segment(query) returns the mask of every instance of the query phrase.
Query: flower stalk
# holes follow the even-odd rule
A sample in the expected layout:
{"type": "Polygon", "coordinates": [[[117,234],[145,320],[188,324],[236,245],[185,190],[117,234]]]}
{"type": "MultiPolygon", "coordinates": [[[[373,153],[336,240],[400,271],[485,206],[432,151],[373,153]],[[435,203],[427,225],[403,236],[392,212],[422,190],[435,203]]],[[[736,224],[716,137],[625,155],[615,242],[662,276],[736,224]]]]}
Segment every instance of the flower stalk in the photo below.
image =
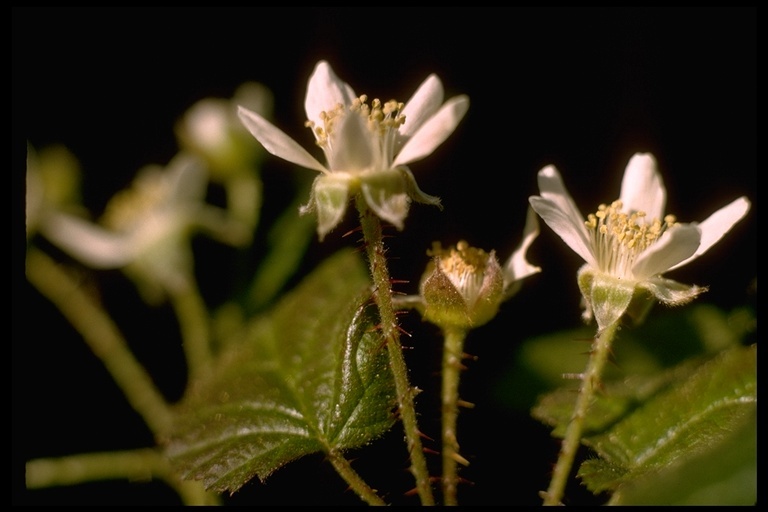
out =
{"type": "Polygon", "coordinates": [[[385,340],[396,388],[398,408],[405,432],[407,447],[411,463],[410,470],[416,481],[416,489],[421,501],[422,505],[434,505],[435,501],[430,483],[428,469],[424,455],[414,404],[414,390],[410,384],[407,367],[402,351],[399,327],[397,323],[390,286],[391,282],[387,261],[385,257],[381,223],[379,218],[370,210],[364,198],[359,194],[355,199],[364,236],[365,246],[374,287],[374,299],[379,311],[382,334],[385,340]]]}
{"type": "Polygon", "coordinates": [[[57,307],[83,338],[94,353],[102,362],[124,394],[131,405],[142,417],[156,437],[168,431],[172,423],[172,414],[167,403],[144,368],[135,358],[123,337],[106,312],[94,302],[70,276],[41,251],[30,248],[27,257],[26,273],[30,282],[57,307]]]}
{"type": "Polygon", "coordinates": [[[458,505],[457,488],[459,480],[457,471],[459,463],[466,466],[470,463],[460,455],[457,434],[457,422],[458,414],[460,374],[462,370],[463,347],[467,332],[463,329],[443,329],[444,343],[442,366],[442,391],[441,396],[442,414],[442,484],[444,505],[451,506],[458,505]]]}
{"type": "Polygon", "coordinates": [[[201,482],[180,480],[171,470],[165,457],[153,449],[140,449],[131,451],[84,454],[58,458],[35,459],[26,463],[26,486],[31,489],[39,489],[57,486],[67,486],[108,479],[121,479],[132,481],[154,479],[161,479],[176,491],[185,505],[220,505],[220,500],[217,494],[205,491],[201,482]]]}
{"type": "Polygon", "coordinates": [[[599,386],[602,373],[609,354],[613,339],[620,323],[617,321],[603,329],[595,338],[591,350],[586,370],[582,377],[580,388],[575,407],[567,427],[548,490],[542,494],[544,506],[560,505],[580,442],[585,418],[588,412],[596,390],[599,386]]]}
{"type": "Polygon", "coordinates": [[[213,357],[210,345],[210,333],[207,308],[194,282],[190,281],[185,286],[175,290],[169,295],[178,319],[182,336],[182,343],[188,367],[189,381],[191,382],[203,376],[210,365],[213,357]]]}

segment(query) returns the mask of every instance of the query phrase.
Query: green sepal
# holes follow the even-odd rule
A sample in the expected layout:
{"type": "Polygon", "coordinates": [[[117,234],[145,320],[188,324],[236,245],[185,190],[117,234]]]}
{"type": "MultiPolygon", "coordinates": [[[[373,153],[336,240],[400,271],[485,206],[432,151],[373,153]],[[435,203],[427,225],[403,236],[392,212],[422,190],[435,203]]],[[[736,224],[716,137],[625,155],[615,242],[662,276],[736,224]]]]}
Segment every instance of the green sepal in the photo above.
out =
{"type": "Polygon", "coordinates": [[[391,223],[399,229],[403,229],[404,221],[409,212],[410,199],[406,191],[403,176],[396,168],[382,171],[371,171],[360,174],[361,189],[367,204],[376,214],[381,219],[391,223]]]}
{"type": "Polygon", "coordinates": [[[434,269],[423,280],[421,284],[421,293],[425,304],[423,319],[442,328],[453,326],[467,328],[471,326],[471,321],[465,300],[445,273],[440,270],[440,265],[432,264],[429,268],[434,269]]]}
{"type": "Polygon", "coordinates": [[[317,212],[318,222],[318,233],[320,241],[342,221],[349,202],[350,186],[350,180],[349,175],[341,173],[336,174],[324,174],[317,177],[313,184],[309,203],[299,210],[303,214],[312,211],[317,212]]]}
{"type": "Polygon", "coordinates": [[[636,282],[624,280],[609,275],[593,271],[589,266],[585,265],[579,270],[577,278],[579,288],[598,325],[599,332],[617,322],[627,310],[634,295],[636,282]]]}

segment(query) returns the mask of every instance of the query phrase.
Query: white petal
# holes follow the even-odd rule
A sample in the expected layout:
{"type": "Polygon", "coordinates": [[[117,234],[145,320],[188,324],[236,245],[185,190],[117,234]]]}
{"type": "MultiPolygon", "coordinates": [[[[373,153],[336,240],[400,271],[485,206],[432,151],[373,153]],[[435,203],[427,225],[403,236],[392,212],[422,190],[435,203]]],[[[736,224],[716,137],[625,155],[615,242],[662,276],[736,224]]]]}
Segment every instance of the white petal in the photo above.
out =
{"type": "Polygon", "coordinates": [[[97,269],[120,268],[131,262],[135,257],[133,240],[129,237],[116,234],[78,217],[63,213],[47,215],[39,230],[46,238],[69,254],[87,265],[97,269]]]}
{"type": "Polygon", "coordinates": [[[436,114],[423,123],[405,144],[395,159],[393,166],[404,165],[416,161],[432,153],[455,129],[469,108],[469,98],[465,95],[459,95],[447,101],[436,114]]]}
{"type": "Polygon", "coordinates": [[[300,166],[326,173],[329,171],[293,139],[259,115],[241,106],[238,109],[238,114],[246,128],[264,147],[269,153],[300,166]]]}
{"type": "Polygon", "coordinates": [[[405,121],[399,131],[400,135],[407,139],[415,133],[420,126],[436,112],[437,112],[443,102],[444,94],[442,83],[436,75],[432,74],[424,81],[410,99],[406,102],[401,114],[405,116],[405,121]]]}
{"type": "Polygon", "coordinates": [[[320,113],[324,111],[330,111],[340,104],[347,106],[351,105],[353,100],[356,96],[352,87],[337,76],[326,61],[319,61],[316,66],[309,80],[305,104],[305,112],[309,120],[321,126],[320,113]]]}
{"type": "Polygon", "coordinates": [[[344,116],[339,120],[339,124],[335,126],[331,136],[329,156],[329,166],[332,172],[344,172],[353,173],[362,171],[372,168],[374,161],[374,141],[362,117],[353,113],[344,116]]]}
{"type": "Polygon", "coordinates": [[[744,217],[750,208],[750,201],[745,197],[741,197],[717,211],[698,225],[701,230],[701,242],[696,251],[692,256],[674,265],[670,270],[681,266],[688,263],[705,252],[716,243],[739,221],[744,217]]]}
{"type": "Polygon", "coordinates": [[[630,213],[640,211],[646,212],[648,219],[659,219],[663,218],[666,201],[666,191],[661,176],[658,172],[655,158],[650,153],[637,153],[629,161],[622,181],[620,197],[623,203],[623,209],[630,213]]]}
{"type": "Polygon", "coordinates": [[[527,261],[526,256],[527,251],[540,232],[536,213],[533,209],[529,207],[527,212],[527,216],[522,240],[520,244],[507,261],[504,268],[504,280],[505,288],[514,282],[541,271],[540,267],[532,265],[527,261]]]}
{"type": "Polygon", "coordinates": [[[680,224],[668,229],[663,233],[659,240],[642,253],[633,266],[632,271],[636,279],[643,280],[653,276],[662,274],[693,255],[700,244],[701,238],[701,230],[696,224],[680,224]]]}
{"type": "Polygon", "coordinates": [[[599,267],[593,254],[583,217],[564,185],[557,169],[553,166],[547,166],[538,172],[538,182],[541,196],[532,196],[529,200],[532,207],[553,230],[578,254],[593,268],[599,267]]]}

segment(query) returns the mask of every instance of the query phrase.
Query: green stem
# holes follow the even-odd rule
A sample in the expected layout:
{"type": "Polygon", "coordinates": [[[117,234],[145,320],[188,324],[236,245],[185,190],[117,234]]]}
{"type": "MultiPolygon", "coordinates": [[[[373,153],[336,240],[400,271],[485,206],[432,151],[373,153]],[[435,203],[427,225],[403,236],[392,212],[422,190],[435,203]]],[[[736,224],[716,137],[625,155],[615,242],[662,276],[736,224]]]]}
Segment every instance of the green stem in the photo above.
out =
{"type": "Polygon", "coordinates": [[[40,251],[30,247],[27,255],[26,272],[28,280],[45,296],[54,304],[81,335],[94,353],[103,363],[125,395],[132,407],[141,415],[148,426],[156,436],[168,431],[172,422],[172,415],[167,403],[155,386],[149,375],[135,358],[121,334],[108,315],[79,285],[79,284],[46,255],[40,251]]]}
{"type": "Polygon", "coordinates": [[[403,355],[398,326],[392,299],[391,282],[384,248],[381,223],[378,217],[370,211],[364,199],[359,194],[355,199],[364,236],[369,264],[375,290],[374,297],[379,310],[382,332],[387,346],[390,363],[394,378],[400,415],[404,428],[411,465],[410,470],[416,479],[416,488],[422,504],[431,506],[435,504],[418,426],[414,403],[414,391],[410,385],[407,367],[403,355]]]}
{"type": "Polygon", "coordinates": [[[457,463],[468,465],[467,461],[459,454],[459,445],[456,433],[457,429],[458,407],[459,395],[458,390],[462,366],[463,346],[466,335],[466,331],[462,329],[444,329],[444,346],[442,364],[442,481],[444,500],[444,505],[452,506],[458,505],[457,494],[458,477],[457,468],[457,463]]]}
{"type": "Polygon", "coordinates": [[[186,481],[180,480],[171,470],[165,457],[154,449],[141,449],[129,451],[83,454],[59,458],[33,459],[26,464],[26,485],[30,490],[58,486],[68,486],[101,480],[120,479],[131,481],[147,481],[153,479],[161,479],[176,491],[185,505],[218,505],[220,500],[217,494],[206,492],[200,482],[186,481]]]}
{"type": "Polygon", "coordinates": [[[575,407],[567,428],[547,492],[542,494],[544,505],[560,505],[571,470],[580,442],[585,418],[601,378],[602,372],[610,352],[610,348],[618,326],[618,320],[604,329],[594,340],[586,371],[583,375],[581,384],[575,407]]]}
{"type": "Polygon", "coordinates": [[[178,319],[182,336],[182,342],[188,367],[189,377],[189,382],[193,382],[204,374],[210,366],[212,359],[210,343],[209,318],[207,308],[194,283],[190,282],[184,289],[171,294],[171,300],[178,319]]]}
{"type": "Polygon", "coordinates": [[[263,184],[256,171],[252,169],[240,169],[233,172],[231,176],[224,181],[227,197],[227,209],[234,218],[242,221],[251,233],[255,232],[258,226],[260,218],[261,208],[263,201],[263,184]]]}
{"type": "Polygon", "coordinates": [[[359,475],[351,466],[348,460],[344,458],[341,454],[335,451],[328,452],[328,458],[336,470],[349,485],[351,489],[355,491],[361,499],[370,505],[383,506],[387,503],[377,495],[376,490],[372,489],[359,475]]]}

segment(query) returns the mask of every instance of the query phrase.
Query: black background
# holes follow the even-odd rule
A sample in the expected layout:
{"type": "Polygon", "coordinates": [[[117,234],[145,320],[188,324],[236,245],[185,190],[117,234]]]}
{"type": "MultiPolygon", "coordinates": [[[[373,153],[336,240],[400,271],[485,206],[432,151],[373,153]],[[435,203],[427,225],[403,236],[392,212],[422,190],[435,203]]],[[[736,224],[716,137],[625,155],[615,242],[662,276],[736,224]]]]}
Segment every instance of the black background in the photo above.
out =
{"type": "MultiPolygon", "coordinates": [[[[535,173],[546,164],[556,164],[583,213],[617,196],[624,167],[634,152],[653,152],[668,190],[668,210],[684,222],[699,221],[741,194],[752,200],[751,213],[705,256],[667,277],[711,287],[701,299],[727,309],[756,299],[747,289],[756,277],[757,174],[756,169],[757,8],[410,8],[392,6],[357,8],[14,8],[12,21],[13,149],[13,422],[14,504],[174,504],[178,498],[161,484],[108,483],[30,492],[22,490],[23,461],[36,457],[149,446],[152,438],[93,355],[51,305],[25,285],[21,263],[24,255],[23,206],[24,145],[66,144],[81,161],[85,175],[84,201],[94,213],[146,163],[166,163],[177,150],[172,124],[194,102],[206,96],[230,97],[238,85],[251,79],[266,84],[275,94],[275,123],[310,148],[310,136],[303,127],[306,81],[318,59],[325,59],[359,93],[405,101],[429,73],[438,73],[449,96],[465,92],[471,99],[470,110],[452,137],[431,156],[411,166],[422,190],[442,198],[445,210],[414,204],[403,231],[387,239],[394,278],[412,280],[400,290],[413,293],[432,239],[448,245],[462,238],[505,259],[519,242],[529,195],[537,193],[535,173]]],[[[537,492],[545,488],[558,445],[523,411],[507,411],[483,397],[513,360],[517,345],[529,335],[580,325],[579,296],[574,278],[581,260],[544,226],[529,258],[543,267],[502,310],[497,320],[469,335],[466,350],[478,357],[463,376],[462,397],[479,405],[462,414],[459,432],[463,452],[474,462],[462,475],[476,483],[460,488],[463,504],[540,504],[537,492]]],[[[185,382],[172,315],[167,307],[147,311],[118,272],[100,275],[107,305],[123,305],[115,318],[169,399],[177,399],[185,382]]],[[[359,504],[322,457],[308,457],[279,470],[263,485],[254,481],[226,502],[234,504],[359,504]]],[[[418,504],[417,498],[402,496],[410,485],[399,429],[356,455],[356,467],[395,504],[418,504]]],[[[433,329],[407,318],[403,326],[414,333],[409,357],[414,384],[435,394],[439,351],[433,329]]],[[[230,275],[213,255],[196,262],[201,275],[214,274],[217,280],[200,282],[211,303],[223,298],[230,275]]],[[[355,224],[352,215],[321,244],[315,241],[305,261],[307,270],[321,257],[352,241],[340,235],[355,224]]],[[[263,168],[266,185],[276,191],[289,183],[289,165],[271,157],[263,168]]],[[[437,410],[426,392],[417,402],[425,432],[438,435],[437,410]]],[[[576,484],[567,491],[572,504],[598,502],[576,484]]],[[[289,197],[268,193],[267,212],[284,208],[289,197]]]]}

